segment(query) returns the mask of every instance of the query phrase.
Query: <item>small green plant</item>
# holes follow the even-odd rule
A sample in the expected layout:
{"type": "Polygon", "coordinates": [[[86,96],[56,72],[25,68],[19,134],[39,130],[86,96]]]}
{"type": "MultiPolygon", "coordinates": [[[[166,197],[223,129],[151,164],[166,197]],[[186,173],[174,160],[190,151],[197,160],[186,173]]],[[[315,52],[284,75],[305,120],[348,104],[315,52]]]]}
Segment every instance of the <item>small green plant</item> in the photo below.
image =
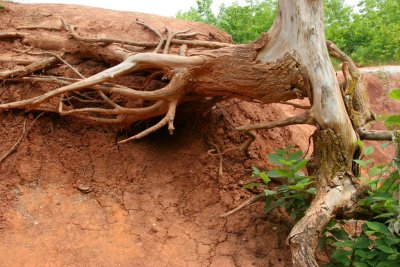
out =
{"type": "MultiPolygon", "coordinates": [[[[391,115],[385,118],[385,125],[390,128],[398,129],[400,126],[400,115],[391,115]]],[[[399,101],[400,101],[400,88],[396,88],[391,91],[388,96],[393,99],[399,101]]]]}
{"type": "Polygon", "coordinates": [[[313,181],[312,177],[306,176],[302,171],[305,167],[308,161],[302,158],[302,152],[298,150],[294,150],[292,145],[282,149],[278,149],[274,153],[267,155],[268,161],[277,167],[269,171],[261,171],[257,168],[253,167],[253,176],[261,179],[262,183],[255,183],[247,184],[244,188],[251,189],[258,188],[263,190],[265,197],[265,211],[267,213],[276,207],[283,207],[295,221],[303,217],[305,211],[308,207],[317,189],[311,187],[313,181]],[[271,181],[278,178],[283,183],[277,187],[270,188],[271,181]]]}
{"type": "Polygon", "coordinates": [[[364,267],[375,266],[379,267],[400,266],[400,255],[399,251],[400,239],[397,235],[392,233],[387,226],[388,225],[379,222],[371,221],[365,221],[362,226],[361,233],[353,237],[352,237],[344,230],[342,226],[331,228],[330,232],[331,234],[330,241],[333,241],[333,245],[335,249],[331,256],[331,263],[324,266],[347,266],[364,267]],[[335,230],[334,235],[332,233],[334,228],[335,230]]]}

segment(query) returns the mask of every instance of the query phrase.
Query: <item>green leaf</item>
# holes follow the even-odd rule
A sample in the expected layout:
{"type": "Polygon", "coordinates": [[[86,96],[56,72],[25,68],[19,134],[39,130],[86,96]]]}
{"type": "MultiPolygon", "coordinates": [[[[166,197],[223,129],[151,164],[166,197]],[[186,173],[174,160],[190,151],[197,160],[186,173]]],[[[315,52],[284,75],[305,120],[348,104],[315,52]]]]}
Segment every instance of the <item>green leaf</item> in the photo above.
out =
{"type": "Polygon", "coordinates": [[[329,233],[333,235],[333,237],[337,240],[344,240],[348,239],[348,235],[343,229],[339,228],[335,228],[329,231],[329,233]]]}
{"type": "Polygon", "coordinates": [[[372,252],[369,250],[361,250],[357,249],[359,250],[355,250],[355,255],[356,255],[364,259],[369,260],[374,259],[372,258],[376,257],[377,253],[376,252],[372,252]]]}
{"type": "Polygon", "coordinates": [[[365,148],[364,151],[364,155],[367,156],[371,155],[373,153],[374,149],[374,147],[370,146],[369,146],[365,148]]]}
{"type": "Polygon", "coordinates": [[[374,194],[369,197],[368,199],[372,201],[384,201],[389,200],[393,198],[393,195],[387,192],[378,192],[374,194]]]}
{"type": "Polygon", "coordinates": [[[364,145],[362,140],[358,139],[357,141],[357,145],[361,148],[359,149],[363,149],[364,145]]]}
{"type": "Polygon", "coordinates": [[[375,267],[390,267],[395,266],[393,262],[387,261],[383,261],[379,262],[376,266],[375,264],[375,267]]]}
{"type": "Polygon", "coordinates": [[[397,252],[392,248],[390,247],[386,244],[385,244],[383,240],[380,240],[376,241],[376,248],[388,254],[393,254],[397,252]]]}
{"type": "Polygon", "coordinates": [[[260,176],[261,178],[264,183],[264,184],[268,184],[271,180],[267,174],[268,173],[262,172],[261,171],[260,176]]]}
{"type": "Polygon", "coordinates": [[[292,172],[288,170],[282,169],[274,169],[268,172],[269,177],[275,177],[273,178],[280,177],[293,178],[294,176],[292,172]]]}
{"type": "Polygon", "coordinates": [[[306,160],[302,160],[300,161],[294,165],[293,170],[295,172],[297,172],[302,169],[307,165],[308,161],[306,160]]]}
{"type": "Polygon", "coordinates": [[[268,196],[272,196],[277,194],[277,192],[273,190],[266,190],[268,189],[264,190],[265,195],[268,196]]]}
{"type": "Polygon", "coordinates": [[[400,100],[400,89],[398,88],[397,88],[393,90],[387,95],[391,98],[396,100],[400,100]]]}
{"type": "Polygon", "coordinates": [[[282,149],[278,149],[274,152],[277,154],[283,156],[286,154],[286,150],[282,149]]]}
{"type": "Polygon", "coordinates": [[[368,249],[369,245],[370,246],[372,242],[373,241],[369,239],[364,237],[362,237],[357,239],[356,238],[355,244],[354,242],[353,248],[358,249],[368,249]]]}
{"type": "Polygon", "coordinates": [[[383,224],[378,222],[370,222],[368,221],[364,223],[368,226],[369,230],[370,229],[376,232],[377,232],[390,236],[391,234],[389,230],[386,225],[383,224]]]}
{"type": "Polygon", "coordinates": [[[351,240],[346,241],[336,242],[335,241],[334,246],[339,247],[341,247],[352,248],[354,244],[355,243],[351,240]]]}
{"type": "Polygon", "coordinates": [[[397,188],[398,189],[400,184],[395,182],[399,179],[399,176],[397,172],[394,172],[390,174],[389,178],[385,179],[383,183],[379,186],[378,191],[381,192],[389,192],[393,191],[397,188]]]}
{"type": "Polygon", "coordinates": [[[379,215],[374,217],[374,219],[380,219],[391,218],[395,216],[396,214],[392,212],[388,213],[381,214],[379,215]]]}
{"type": "Polygon", "coordinates": [[[306,186],[312,184],[313,182],[308,181],[311,179],[307,178],[305,179],[304,179],[300,181],[293,185],[289,185],[289,189],[296,190],[304,189],[306,186]]]}
{"type": "Polygon", "coordinates": [[[257,176],[258,177],[260,175],[261,171],[256,167],[252,167],[253,172],[252,173],[253,176],[257,176]]]}
{"type": "Polygon", "coordinates": [[[368,175],[371,177],[378,175],[380,175],[382,173],[385,166],[386,165],[376,165],[374,166],[369,170],[368,175]]]}
{"type": "Polygon", "coordinates": [[[381,144],[380,146],[383,150],[384,149],[390,145],[390,143],[383,143],[385,144],[381,144]]]}
{"type": "Polygon", "coordinates": [[[395,253],[397,254],[393,254],[388,257],[388,260],[394,261],[398,259],[400,255],[400,253],[395,253]]]}
{"type": "Polygon", "coordinates": [[[276,165],[283,166],[282,162],[280,162],[285,160],[285,159],[282,155],[276,154],[269,154],[268,156],[268,160],[272,163],[276,165]]]}
{"type": "Polygon", "coordinates": [[[367,168],[368,166],[367,162],[363,160],[352,160],[355,162],[359,165],[363,167],[367,168]]]}
{"type": "Polygon", "coordinates": [[[296,151],[289,154],[288,160],[291,161],[296,161],[302,158],[302,151],[298,150],[300,151],[296,151]]]}
{"type": "Polygon", "coordinates": [[[334,252],[331,257],[336,261],[341,263],[345,265],[343,266],[349,266],[351,262],[350,261],[349,257],[352,253],[352,251],[340,250],[334,252]]]}
{"type": "Polygon", "coordinates": [[[369,265],[365,263],[359,262],[353,262],[353,266],[356,267],[369,267],[369,265]]]}
{"type": "Polygon", "coordinates": [[[247,184],[242,187],[243,189],[247,189],[252,190],[262,185],[259,183],[250,183],[248,184],[247,184]]]}
{"type": "Polygon", "coordinates": [[[400,243],[400,239],[395,237],[395,236],[391,237],[387,237],[383,239],[382,239],[385,244],[391,247],[392,246],[400,243]]]}
{"type": "Polygon", "coordinates": [[[305,191],[311,194],[316,194],[317,192],[316,188],[310,188],[305,191]]]}
{"type": "Polygon", "coordinates": [[[385,124],[388,125],[395,125],[400,124],[400,115],[391,115],[393,116],[389,116],[385,121],[385,124]]]}

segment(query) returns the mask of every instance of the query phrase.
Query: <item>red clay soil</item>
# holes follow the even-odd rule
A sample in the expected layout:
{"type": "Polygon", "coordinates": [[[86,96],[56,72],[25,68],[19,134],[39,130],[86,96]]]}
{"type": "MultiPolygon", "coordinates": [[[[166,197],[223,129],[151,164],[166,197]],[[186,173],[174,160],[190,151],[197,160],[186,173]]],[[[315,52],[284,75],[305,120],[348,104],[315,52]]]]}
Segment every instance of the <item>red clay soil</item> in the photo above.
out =
{"type": "MultiPolygon", "coordinates": [[[[65,117],[45,114],[36,121],[16,153],[0,164],[0,266],[241,266],[291,266],[290,253],[284,241],[292,227],[286,216],[276,211],[265,216],[261,202],[226,219],[221,219],[219,215],[237,206],[251,195],[240,187],[250,179],[252,165],[265,168],[265,154],[292,143],[306,152],[312,128],[296,126],[259,132],[255,143],[251,146],[248,157],[233,153],[223,157],[223,175],[217,175],[221,158],[208,155],[207,151],[215,146],[222,150],[241,143],[243,137],[233,130],[234,126],[282,118],[295,112],[291,106],[261,105],[239,101],[219,103],[209,112],[199,104],[179,108],[175,133],[172,137],[164,129],[140,141],[117,146],[116,141],[129,134],[115,127],[91,125],[65,117]]],[[[134,21],[138,18],[160,29],[165,25],[177,28],[194,28],[199,31],[212,33],[213,38],[228,42],[230,37],[211,27],[152,15],[111,11],[101,9],[60,5],[28,5],[8,4],[10,9],[0,14],[0,31],[11,30],[22,24],[58,23],[57,14],[78,26],[82,32],[138,40],[152,39],[150,35],[134,35],[137,29],[134,21]]],[[[24,119],[30,126],[38,113],[27,115],[21,112],[2,112],[0,116],[0,156],[7,152],[20,136],[24,119]]],[[[376,113],[385,110],[397,112],[384,97],[393,79],[383,80],[368,74],[369,88],[376,113]]],[[[49,90],[40,85],[0,84],[0,96],[7,101],[23,90],[49,90]]],[[[90,61],[76,64],[84,74],[89,75],[105,68],[100,63],[90,61]]],[[[0,55],[11,55],[10,43],[1,41],[0,55]]],[[[3,63],[2,68],[14,67],[3,63]]]]}
{"type": "MultiPolygon", "coordinates": [[[[382,115],[387,115],[400,114],[400,102],[389,98],[388,95],[391,90],[395,88],[400,88],[400,73],[393,74],[382,72],[378,72],[373,74],[369,73],[365,73],[364,75],[366,79],[367,87],[372,109],[378,116],[378,119],[382,115]]],[[[381,142],[376,142],[370,141],[364,143],[367,145],[372,145],[376,148],[373,156],[377,162],[388,162],[393,156],[395,152],[394,146],[389,146],[384,149],[380,148],[381,142]]],[[[373,125],[372,129],[377,130],[384,130],[386,129],[382,121],[379,121],[373,125]]]]}

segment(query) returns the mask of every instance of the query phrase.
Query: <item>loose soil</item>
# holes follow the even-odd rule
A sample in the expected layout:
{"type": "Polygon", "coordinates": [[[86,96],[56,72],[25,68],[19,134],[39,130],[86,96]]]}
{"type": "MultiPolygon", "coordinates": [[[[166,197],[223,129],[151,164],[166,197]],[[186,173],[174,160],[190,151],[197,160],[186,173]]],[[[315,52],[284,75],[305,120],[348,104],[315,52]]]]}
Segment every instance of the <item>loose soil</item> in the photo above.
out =
{"type": "MultiPolygon", "coordinates": [[[[236,206],[252,195],[241,188],[250,178],[252,165],[266,169],[265,154],[292,143],[302,151],[307,151],[312,127],[296,126],[259,132],[247,156],[236,153],[228,154],[222,158],[223,174],[219,175],[220,158],[208,155],[207,151],[216,147],[221,150],[240,144],[245,138],[234,130],[236,126],[282,118],[300,112],[289,106],[275,105],[260,105],[231,99],[210,109],[199,104],[180,107],[177,114],[176,133],[172,136],[164,129],[140,141],[117,146],[116,141],[133,133],[115,127],[92,125],[71,119],[49,114],[42,115],[32,127],[17,152],[0,165],[0,266],[238,266],[291,266],[290,255],[285,240],[291,228],[290,220],[281,212],[275,211],[265,216],[261,202],[226,219],[218,216],[236,206]]],[[[230,41],[228,36],[209,26],[150,15],[76,6],[54,5],[28,5],[8,4],[10,9],[0,14],[0,31],[10,30],[19,25],[33,23],[57,23],[60,14],[86,33],[128,38],[134,40],[151,41],[152,35],[136,35],[136,17],[161,30],[165,25],[178,29],[191,27],[199,31],[211,33],[218,41],[230,41]]],[[[400,75],[386,74],[384,78],[376,74],[366,74],[373,108],[376,113],[399,113],[400,106],[385,97],[389,89],[399,84],[400,75]]],[[[14,111],[0,113],[0,155],[5,154],[20,136],[26,116],[30,126],[39,113],[26,114],[14,111]]],[[[33,85],[1,84],[0,96],[15,97],[15,90],[35,90],[33,85]]],[[[89,63],[76,63],[87,76],[105,67],[91,60],[89,63]]],[[[0,52],[2,56],[14,55],[9,49],[10,43],[1,41],[0,52]]],[[[394,150],[379,150],[380,160],[389,159],[394,150]]],[[[13,67],[3,63],[2,69],[13,67]]],[[[147,122],[135,127],[147,127],[147,122]]]]}

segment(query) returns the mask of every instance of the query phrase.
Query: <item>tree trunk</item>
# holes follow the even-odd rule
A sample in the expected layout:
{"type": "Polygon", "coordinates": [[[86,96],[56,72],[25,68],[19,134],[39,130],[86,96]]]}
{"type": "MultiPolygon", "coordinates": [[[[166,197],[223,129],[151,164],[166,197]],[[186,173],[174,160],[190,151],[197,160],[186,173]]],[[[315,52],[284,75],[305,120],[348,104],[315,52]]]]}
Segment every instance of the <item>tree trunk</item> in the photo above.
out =
{"type": "MultiPolygon", "coordinates": [[[[27,99],[18,99],[0,105],[0,110],[18,109],[29,110],[43,110],[99,123],[127,124],[165,114],[160,122],[140,133],[120,142],[141,138],[166,125],[173,134],[175,111],[180,103],[206,97],[230,98],[234,97],[251,101],[260,101],[264,103],[278,103],[297,98],[309,97],[311,108],[301,116],[262,125],[237,128],[242,131],[306,123],[318,126],[314,136],[314,153],[309,168],[310,174],[316,177],[317,195],[305,215],[293,228],[288,238],[292,253],[294,266],[318,266],[314,255],[319,237],[328,222],[342,209],[349,209],[357,200],[358,185],[353,174],[353,160],[358,149],[356,131],[372,118],[362,81],[350,59],[325,40],[323,17],[323,0],[279,0],[277,17],[272,29],[250,45],[232,45],[213,41],[185,40],[189,33],[168,28],[166,37],[156,29],[142,22],[136,22],[155,35],[160,41],[143,42],[111,38],[99,38],[83,37],[75,31],[75,27],[62,20],[61,27],[48,27],[53,31],[59,31],[65,34],[20,32],[13,31],[0,33],[0,40],[20,40],[23,44],[43,50],[47,58],[35,61],[22,69],[0,72],[0,80],[15,81],[49,82],[61,85],[61,87],[27,99]],[[62,51],[70,57],[83,58],[94,58],[116,65],[91,77],[85,78],[59,55],[47,50],[62,51]],[[349,65],[353,83],[342,93],[329,57],[329,52],[349,65]],[[144,71],[151,72],[146,79],[156,85],[144,88],[132,88],[115,83],[119,77],[144,71]],[[45,76],[35,76],[30,74],[52,67],[58,61],[69,66],[80,78],[45,76]],[[86,105],[90,90],[98,96],[89,95],[96,105],[86,105]],[[71,101],[66,106],[66,99],[78,99],[78,103],[71,101]],[[131,51],[126,50],[128,44],[131,51]]],[[[34,30],[36,26],[20,28],[34,30]]]]}

